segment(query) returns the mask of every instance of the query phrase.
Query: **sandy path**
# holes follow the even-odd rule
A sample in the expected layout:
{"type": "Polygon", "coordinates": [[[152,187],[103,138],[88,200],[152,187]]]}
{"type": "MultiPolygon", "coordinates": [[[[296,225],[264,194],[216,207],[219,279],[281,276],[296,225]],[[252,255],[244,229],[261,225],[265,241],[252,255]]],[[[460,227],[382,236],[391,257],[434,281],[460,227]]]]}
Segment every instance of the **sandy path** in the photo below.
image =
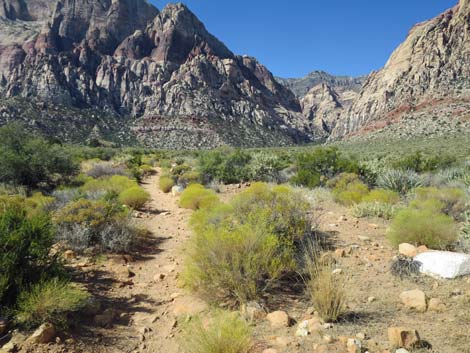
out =
{"type": "Polygon", "coordinates": [[[188,227],[188,221],[191,214],[190,210],[180,209],[177,204],[178,198],[160,191],[158,187],[159,173],[145,180],[142,186],[150,193],[152,201],[148,204],[148,210],[139,222],[148,229],[156,240],[156,249],[153,249],[152,254],[132,264],[131,269],[135,274],[133,280],[135,284],[130,290],[129,295],[134,298],[140,305],[138,310],[131,314],[130,323],[133,329],[137,331],[138,337],[136,352],[160,352],[169,353],[178,352],[177,336],[179,331],[174,313],[176,304],[184,298],[182,289],[178,287],[178,275],[181,270],[184,253],[184,241],[188,239],[190,235],[188,227]]]}

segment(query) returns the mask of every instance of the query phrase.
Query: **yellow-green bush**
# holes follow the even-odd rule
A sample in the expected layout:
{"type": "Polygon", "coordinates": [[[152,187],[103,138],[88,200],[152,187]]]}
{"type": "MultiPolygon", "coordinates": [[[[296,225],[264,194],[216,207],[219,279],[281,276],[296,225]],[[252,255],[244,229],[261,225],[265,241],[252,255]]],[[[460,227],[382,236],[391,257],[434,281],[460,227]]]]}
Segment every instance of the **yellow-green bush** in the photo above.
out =
{"type": "Polygon", "coordinates": [[[415,197],[415,201],[418,203],[424,202],[430,200],[436,200],[441,202],[441,211],[448,215],[452,216],[454,219],[459,220],[464,212],[466,207],[466,197],[465,193],[462,189],[456,188],[445,188],[425,187],[421,187],[414,190],[415,197]]]}
{"type": "Polygon", "coordinates": [[[366,195],[362,198],[362,202],[367,202],[371,203],[375,202],[385,204],[395,204],[399,202],[400,201],[400,197],[398,193],[391,190],[381,189],[373,189],[366,195]]]}
{"type": "Polygon", "coordinates": [[[150,194],[141,187],[139,186],[135,186],[121,192],[118,198],[120,202],[125,205],[134,209],[139,209],[143,207],[145,203],[150,200],[150,194]]]}
{"type": "Polygon", "coordinates": [[[187,171],[179,176],[178,179],[178,183],[184,185],[188,185],[193,184],[200,183],[202,178],[200,172],[199,172],[195,170],[189,170],[191,171],[187,171]]]}
{"type": "Polygon", "coordinates": [[[125,190],[139,185],[137,182],[125,176],[115,175],[114,176],[97,179],[93,179],[86,182],[81,188],[82,192],[97,192],[101,191],[110,192],[117,194],[119,194],[125,190]]]}
{"type": "Polygon", "coordinates": [[[360,181],[359,177],[355,174],[348,173],[344,173],[329,181],[327,185],[332,189],[332,194],[336,202],[348,206],[350,206],[361,202],[366,195],[368,195],[369,191],[368,187],[360,181]]]}
{"type": "Polygon", "coordinates": [[[202,208],[213,206],[219,202],[218,198],[214,191],[205,188],[199,184],[193,184],[185,189],[181,195],[179,203],[180,207],[195,210],[202,208]]]}
{"type": "Polygon", "coordinates": [[[214,314],[205,325],[200,317],[193,318],[186,326],[181,344],[185,352],[190,353],[250,353],[253,347],[252,334],[251,329],[247,323],[239,314],[221,311],[214,314]]]}
{"type": "Polygon", "coordinates": [[[78,224],[85,225],[92,228],[96,228],[105,224],[108,220],[112,212],[110,204],[102,200],[95,201],[84,199],[80,199],[66,205],[65,207],[55,212],[53,219],[54,223],[59,224],[78,224]]]}
{"type": "Polygon", "coordinates": [[[174,180],[170,177],[166,176],[161,176],[159,180],[159,186],[160,190],[166,193],[170,192],[172,188],[175,184],[174,180]]]}
{"type": "Polygon", "coordinates": [[[35,192],[31,197],[29,197],[25,200],[25,204],[28,210],[29,215],[30,214],[38,214],[46,211],[46,208],[51,205],[54,201],[55,199],[54,197],[46,196],[39,192],[35,192]]]}
{"type": "Polygon", "coordinates": [[[308,215],[309,205],[300,195],[285,187],[271,187],[265,184],[258,183],[241,193],[228,204],[216,204],[210,208],[202,209],[194,213],[191,219],[191,225],[195,233],[189,244],[183,277],[187,286],[215,301],[231,299],[240,302],[256,299],[278,282],[281,277],[287,273],[293,273],[296,269],[295,255],[299,245],[311,229],[311,225],[308,215]]]}
{"type": "Polygon", "coordinates": [[[234,208],[234,213],[240,215],[240,222],[245,215],[261,210],[268,209],[268,221],[273,225],[275,233],[279,236],[286,239],[291,242],[302,240],[305,235],[311,231],[311,221],[308,215],[310,209],[310,205],[301,194],[286,186],[281,185],[272,187],[264,183],[255,183],[234,198],[231,204],[234,208]]]}
{"type": "Polygon", "coordinates": [[[439,207],[440,201],[428,200],[421,203],[412,205],[409,207],[398,212],[393,220],[387,235],[388,238],[393,245],[397,246],[402,243],[408,243],[416,245],[425,245],[433,249],[447,249],[457,240],[458,228],[456,224],[452,218],[440,212],[439,207]]]}
{"type": "Polygon", "coordinates": [[[43,323],[48,322],[60,327],[66,326],[67,322],[67,315],[72,312],[76,311],[85,306],[89,295],[87,292],[63,280],[55,279],[41,282],[35,285],[28,291],[23,291],[20,295],[18,301],[18,309],[16,313],[16,322],[24,326],[29,328],[41,325],[43,323]]]}

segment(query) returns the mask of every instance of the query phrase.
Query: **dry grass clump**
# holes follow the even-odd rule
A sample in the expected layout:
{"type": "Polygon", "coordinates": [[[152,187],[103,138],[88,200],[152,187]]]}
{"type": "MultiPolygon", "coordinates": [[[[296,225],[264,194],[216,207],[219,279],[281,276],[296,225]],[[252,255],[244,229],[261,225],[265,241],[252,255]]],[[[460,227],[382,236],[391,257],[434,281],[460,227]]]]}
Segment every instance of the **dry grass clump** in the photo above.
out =
{"type": "Polygon", "coordinates": [[[184,335],[181,344],[185,352],[190,353],[247,353],[252,351],[253,345],[251,329],[244,319],[236,313],[221,311],[214,314],[206,323],[199,317],[193,318],[189,324],[184,328],[184,335]]]}
{"type": "Polygon", "coordinates": [[[308,293],[316,310],[324,321],[329,322],[335,322],[345,313],[346,307],[346,289],[345,291],[346,282],[345,277],[341,274],[335,274],[332,260],[322,260],[319,251],[310,243],[306,248],[304,257],[305,275],[305,280],[308,293]]]}

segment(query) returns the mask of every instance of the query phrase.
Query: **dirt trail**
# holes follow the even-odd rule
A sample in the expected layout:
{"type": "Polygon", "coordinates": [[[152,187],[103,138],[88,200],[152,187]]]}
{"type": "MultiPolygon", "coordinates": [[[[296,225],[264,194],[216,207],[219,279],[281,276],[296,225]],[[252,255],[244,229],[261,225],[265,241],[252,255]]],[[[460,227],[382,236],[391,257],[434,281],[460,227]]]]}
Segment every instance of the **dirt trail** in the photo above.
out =
{"type": "MultiPolygon", "coordinates": [[[[180,273],[184,255],[184,243],[189,237],[188,221],[191,214],[190,210],[178,208],[178,197],[161,192],[158,187],[159,173],[144,180],[142,185],[152,196],[145,212],[139,213],[137,222],[151,233],[149,244],[146,244],[142,252],[136,254],[135,260],[125,265],[119,263],[110,269],[122,283],[126,283],[126,277],[130,276],[129,285],[120,285],[112,289],[112,296],[121,300],[115,300],[113,305],[121,317],[128,317],[124,322],[117,322],[111,330],[113,336],[122,339],[110,340],[106,343],[106,352],[155,352],[174,353],[178,352],[177,336],[179,329],[176,319],[175,311],[185,303],[190,304],[194,299],[184,295],[184,291],[178,287],[178,274],[180,273]],[[124,303],[121,308],[120,302],[124,303]]],[[[110,337],[110,331],[103,332],[103,337],[110,337]]],[[[111,266],[107,262],[106,267],[111,266]]]]}

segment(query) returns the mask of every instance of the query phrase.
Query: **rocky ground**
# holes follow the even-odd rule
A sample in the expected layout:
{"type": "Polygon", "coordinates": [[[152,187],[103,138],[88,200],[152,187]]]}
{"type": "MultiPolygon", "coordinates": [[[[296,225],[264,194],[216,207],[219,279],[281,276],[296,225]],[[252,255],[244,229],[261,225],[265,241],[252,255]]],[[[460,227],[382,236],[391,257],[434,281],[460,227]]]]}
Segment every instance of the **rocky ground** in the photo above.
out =
{"type": "MultiPolygon", "coordinates": [[[[316,316],[307,296],[288,285],[269,297],[260,305],[250,303],[244,313],[252,319],[257,351],[266,353],[285,352],[394,352],[390,348],[391,340],[405,340],[407,344],[415,340],[417,334],[425,344],[423,348],[415,351],[443,353],[470,352],[470,278],[439,280],[422,276],[401,279],[391,274],[390,266],[397,253],[388,243],[384,235],[388,224],[382,220],[353,219],[348,210],[328,200],[319,204],[314,213],[322,234],[336,261],[336,273],[347,278],[347,300],[348,312],[337,324],[324,323],[316,316]]],[[[96,299],[95,303],[86,314],[80,315],[70,334],[51,334],[48,338],[53,342],[45,344],[22,343],[27,336],[15,333],[12,342],[0,352],[12,352],[16,341],[20,352],[159,352],[172,353],[180,352],[178,343],[182,338],[182,327],[188,316],[208,312],[209,304],[185,292],[179,285],[178,278],[184,259],[185,242],[191,236],[188,221],[192,211],[177,207],[178,197],[163,193],[157,188],[158,174],[146,180],[144,186],[153,198],[146,211],[136,214],[137,221],[148,229],[149,233],[135,254],[126,256],[118,255],[94,258],[80,258],[67,254],[76,279],[88,287],[96,299]]],[[[237,186],[228,186],[221,189],[221,198],[226,201],[241,189],[237,186]]]]}

